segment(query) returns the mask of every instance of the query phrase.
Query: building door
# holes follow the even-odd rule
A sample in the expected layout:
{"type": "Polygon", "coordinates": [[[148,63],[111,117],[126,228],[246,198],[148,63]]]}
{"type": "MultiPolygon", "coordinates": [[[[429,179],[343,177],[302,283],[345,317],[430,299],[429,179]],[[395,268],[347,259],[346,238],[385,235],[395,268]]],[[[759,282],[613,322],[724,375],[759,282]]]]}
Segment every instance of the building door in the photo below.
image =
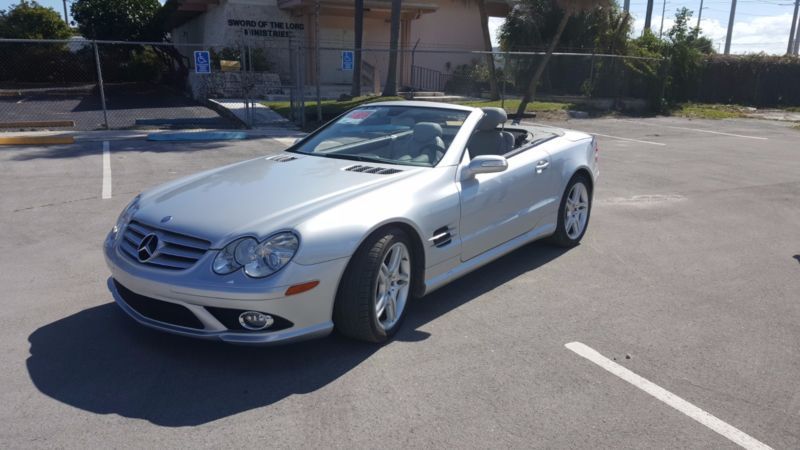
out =
{"type": "Polygon", "coordinates": [[[322,84],[350,84],[352,81],[352,70],[342,70],[342,50],[352,50],[354,42],[354,31],[348,29],[324,28],[320,30],[320,71],[322,84]]]}

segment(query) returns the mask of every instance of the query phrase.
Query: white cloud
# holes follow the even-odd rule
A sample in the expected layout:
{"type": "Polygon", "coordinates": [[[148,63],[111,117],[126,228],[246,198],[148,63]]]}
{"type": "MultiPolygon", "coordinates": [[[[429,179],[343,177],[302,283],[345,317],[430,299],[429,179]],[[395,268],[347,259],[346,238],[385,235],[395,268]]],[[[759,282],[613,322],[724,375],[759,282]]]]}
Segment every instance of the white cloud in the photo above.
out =
{"type": "MultiPolygon", "coordinates": [[[[790,13],[780,15],[756,17],[744,19],[737,19],[734,25],[731,47],[731,53],[752,53],[763,52],[771,54],[785,54],[788,42],[788,38],[792,17],[790,13]]],[[[712,39],[718,51],[723,52],[727,31],[727,23],[722,23],[716,19],[702,19],[701,24],[702,34],[712,39]]],[[[640,35],[644,25],[644,19],[637,18],[634,23],[633,30],[634,37],[640,35]]],[[[652,28],[655,33],[659,32],[661,16],[654,16],[652,22],[652,28]]],[[[674,21],[670,18],[665,18],[664,25],[664,35],[672,26],[674,21]]]]}

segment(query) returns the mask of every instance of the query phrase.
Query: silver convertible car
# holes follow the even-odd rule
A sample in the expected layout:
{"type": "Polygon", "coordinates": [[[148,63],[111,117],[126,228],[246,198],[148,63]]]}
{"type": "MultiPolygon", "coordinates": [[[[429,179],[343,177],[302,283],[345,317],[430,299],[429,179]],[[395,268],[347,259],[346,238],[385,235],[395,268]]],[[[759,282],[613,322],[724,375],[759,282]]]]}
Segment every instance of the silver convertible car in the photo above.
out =
{"type": "Polygon", "coordinates": [[[576,246],[586,232],[598,170],[596,140],[584,133],[534,125],[506,126],[506,112],[497,108],[476,108],[438,103],[406,101],[374,103],[352,109],[278,154],[253,159],[183,178],[141,193],[126,207],[104,242],[104,253],[112,277],[109,284],[118,306],[142,325],[181,335],[246,344],[268,344],[325,336],[335,329],[346,336],[373,342],[385,342],[400,328],[411,298],[423,296],[529,242],[546,237],[557,246],[576,246]]]}

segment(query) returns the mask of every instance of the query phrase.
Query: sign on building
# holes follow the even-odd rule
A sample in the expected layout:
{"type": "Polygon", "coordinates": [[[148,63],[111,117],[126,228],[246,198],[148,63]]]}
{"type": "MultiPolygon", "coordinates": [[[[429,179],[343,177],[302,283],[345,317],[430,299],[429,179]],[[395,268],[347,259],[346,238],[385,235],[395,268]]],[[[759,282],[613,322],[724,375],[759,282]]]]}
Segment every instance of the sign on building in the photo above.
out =
{"type": "Polygon", "coordinates": [[[210,56],[208,51],[194,51],[195,73],[202,74],[207,74],[211,73],[211,63],[210,56]]]}
{"type": "Polygon", "coordinates": [[[342,51],[341,56],[341,70],[350,71],[354,69],[354,51],[342,51]]]}

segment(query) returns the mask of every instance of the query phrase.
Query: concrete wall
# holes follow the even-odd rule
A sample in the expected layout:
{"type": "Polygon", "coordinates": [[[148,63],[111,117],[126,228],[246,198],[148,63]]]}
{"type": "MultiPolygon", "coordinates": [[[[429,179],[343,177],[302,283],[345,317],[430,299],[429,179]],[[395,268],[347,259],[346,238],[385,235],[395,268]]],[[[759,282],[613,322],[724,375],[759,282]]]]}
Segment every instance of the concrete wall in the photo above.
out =
{"type": "MultiPolygon", "coordinates": [[[[314,14],[308,11],[294,15],[277,7],[277,0],[222,0],[219,5],[209,5],[207,12],[173,30],[173,40],[180,43],[199,42],[222,47],[259,49],[266,55],[272,66],[270,71],[278,74],[285,86],[291,84],[294,72],[290,66],[289,45],[314,46],[314,14]]],[[[398,56],[398,82],[401,87],[411,83],[411,50],[416,42],[420,42],[414,57],[414,65],[449,74],[459,65],[472,64],[480,60],[479,56],[460,53],[435,53],[429,51],[448,49],[479,50],[483,47],[478,8],[461,0],[438,0],[439,10],[401,22],[401,52],[398,56]]],[[[352,72],[341,70],[341,51],[353,47],[353,16],[323,14],[320,18],[320,47],[331,49],[320,50],[320,77],[323,84],[350,84],[352,72]]],[[[378,89],[384,83],[389,56],[390,25],[387,18],[366,17],[364,23],[364,48],[384,51],[364,51],[362,60],[376,69],[375,76],[379,80],[378,89]]],[[[314,82],[316,71],[313,51],[309,51],[304,61],[307,82],[314,82]]],[[[187,56],[195,49],[185,49],[187,56]]]]}

